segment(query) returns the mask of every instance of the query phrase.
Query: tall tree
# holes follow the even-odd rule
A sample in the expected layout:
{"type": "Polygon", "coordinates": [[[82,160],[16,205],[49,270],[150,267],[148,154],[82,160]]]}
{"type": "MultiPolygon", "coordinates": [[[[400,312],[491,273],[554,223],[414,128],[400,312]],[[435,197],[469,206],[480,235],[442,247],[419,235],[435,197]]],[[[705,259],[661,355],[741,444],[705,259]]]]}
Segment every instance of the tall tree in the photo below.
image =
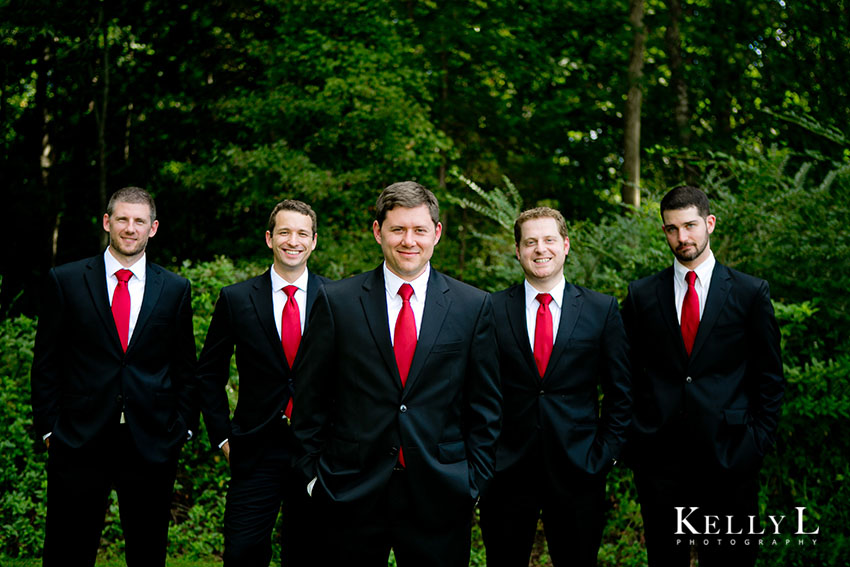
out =
{"type": "Polygon", "coordinates": [[[628,89],[625,114],[624,151],[624,180],[621,193],[623,202],[637,208],[640,204],[640,148],[641,114],[643,91],[642,78],[643,74],[644,46],[647,33],[643,23],[644,9],[644,0],[630,0],[629,21],[632,27],[634,38],[628,66],[628,89]]]}

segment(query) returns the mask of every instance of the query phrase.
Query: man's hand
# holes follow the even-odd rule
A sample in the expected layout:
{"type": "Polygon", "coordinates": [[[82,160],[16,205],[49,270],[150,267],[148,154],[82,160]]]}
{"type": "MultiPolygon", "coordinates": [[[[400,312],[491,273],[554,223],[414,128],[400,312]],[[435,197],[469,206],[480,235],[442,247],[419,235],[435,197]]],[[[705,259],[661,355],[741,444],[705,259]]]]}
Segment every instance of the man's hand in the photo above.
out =
{"type": "Polygon", "coordinates": [[[230,464],[230,452],[229,441],[225,441],[223,445],[222,444],[221,449],[228,464],[229,466],[230,464]]]}
{"type": "Polygon", "coordinates": [[[47,449],[49,450],[50,441],[50,437],[49,436],[45,438],[44,441],[45,444],[47,449]]]}

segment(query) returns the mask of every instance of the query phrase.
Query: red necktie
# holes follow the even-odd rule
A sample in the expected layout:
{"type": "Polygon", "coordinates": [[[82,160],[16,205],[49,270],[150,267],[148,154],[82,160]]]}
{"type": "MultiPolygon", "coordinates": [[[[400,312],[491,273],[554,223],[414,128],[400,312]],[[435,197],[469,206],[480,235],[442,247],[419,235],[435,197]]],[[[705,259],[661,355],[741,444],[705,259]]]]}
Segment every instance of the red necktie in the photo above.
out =
{"type": "Polygon", "coordinates": [[[406,283],[400,287],[398,294],[402,296],[403,304],[395,324],[394,337],[394,352],[402,384],[403,387],[406,382],[416,346],[417,340],[415,320],[412,308],[410,304],[410,299],[413,294],[413,288],[406,283]]]}
{"type": "Polygon", "coordinates": [[[693,347],[699,324],[700,317],[699,312],[699,299],[694,286],[696,275],[694,271],[689,271],[686,275],[686,281],[688,286],[682,306],[681,315],[681,328],[682,336],[687,353],[690,355],[693,347]]]}
{"type": "MultiPolygon", "coordinates": [[[[295,294],[298,288],[293,285],[287,285],[283,289],[287,296],[287,300],[282,312],[281,327],[281,339],[282,345],[289,367],[292,368],[300,344],[301,336],[300,311],[295,298],[295,294]]],[[[292,408],[292,399],[291,396],[285,411],[286,418],[291,418],[292,408]]]]}
{"type": "MultiPolygon", "coordinates": [[[[402,296],[403,303],[395,324],[394,335],[394,351],[402,385],[405,386],[411,364],[415,351],[417,340],[415,320],[412,308],[410,304],[410,299],[413,294],[413,287],[406,283],[400,287],[398,294],[402,296]]],[[[402,448],[400,446],[398,460],[400,465],[404,468],[405,464],[402,448]]]]}
{"type": "Polygon", "coordinates": [[[120,269],[115,274],[118,282],[113,294],[111,309],[122,347],[123,351],[126,352],[128,345],[131,300],[128,287],[128,281],[133,274],[132,270],[120,269]]]}
{"type": "Polygon", "coordinates": [[[553,323],[551,311],[549,309],[549,304],[552,300],[552,296],[547,293],[542,293],[537,295],[539,305],[536,317],[536,322],[534,344],[534,358],[541,378],[544,376],[550,357],[553,347],[554,338],[553,335],[553,323]]]}

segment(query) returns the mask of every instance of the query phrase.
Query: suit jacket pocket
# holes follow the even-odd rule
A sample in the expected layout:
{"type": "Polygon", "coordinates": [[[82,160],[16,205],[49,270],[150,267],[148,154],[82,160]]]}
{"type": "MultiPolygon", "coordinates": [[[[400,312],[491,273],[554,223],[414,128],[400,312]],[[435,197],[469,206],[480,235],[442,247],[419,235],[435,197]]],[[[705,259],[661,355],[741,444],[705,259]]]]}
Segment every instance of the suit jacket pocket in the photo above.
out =
{"type": "Polygon", "coordinates": [[[326,454],[329,466],[334,473],[351,472],[359,469],[359,443],[338,438],[332,438],[329,443],[326,454]]]}
{"type": "Polygon", "coordinates": [[[173,410],[177,404],[177,395],[169,392],[158,392],[154,394],[154,404],[156,409],[162,409],[173,410]]]}
{"type": "Polygon", "coordinates": [[[748,421],[747,409],[727,409],[723,411],[724,420],[726,424],[731,426],[746,425],[748,421]]]}
{"type": "Polygon", "coordinates": [[[69,412],[78,413],[88,408],[90,404],[90,396],[67,394],[62,396],[61,401],[61,405],[62,409],[69,412]]]}
{"type": "Polygon", "coordinates": [[[465,442],[463,440],[447,442],[438,444],[438,458],[441,463],[445,464],[458,462],[464,460],[466,456],[465,442]]]}
{"type": "Polygon", "coordinates": [[[444,343],[436,344],[432,347],[431,352],[457,352],[463,349],[464,341],[455,341],[453,342],[448,342],[444,343]]]}

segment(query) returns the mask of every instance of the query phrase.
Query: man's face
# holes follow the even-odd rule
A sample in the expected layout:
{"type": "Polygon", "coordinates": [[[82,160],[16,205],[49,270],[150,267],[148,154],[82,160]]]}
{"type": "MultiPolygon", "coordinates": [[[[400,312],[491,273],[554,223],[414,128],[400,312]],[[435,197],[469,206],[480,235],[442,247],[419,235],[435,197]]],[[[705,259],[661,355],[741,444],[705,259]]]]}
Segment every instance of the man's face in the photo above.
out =
{"type": "Polygon", "coordinates": [[[148,204],[119,202],[114,205],[112,215],[104,214],[103,219],[103,229],[109,233],[109,243],[110,247],[119,261],[133,262],[144,252],[149,238],[156,234],[158,227],[158,221],[151,221],[151,211],[148,204]]]}
{"type": "Polygon", "coordinates": [[[516,249],[516,255],[529,282],[540,291],[548,291],[558,282],[563,272],[563,267],[570,248],[569,239],[562,236],[559,231],[557,221],[550,217],[540,217],[527,220],[520,225],[521,237],[516,249]]]}
{"type": "Polygon", "coordinates": [[[667,210],[663,213],[663,223],[662,228],[670,248],[676,258],[685,266],[691,268],[700,264],[708,255],[710,236],[714,229],[716,220],[714,214],[703,218],[699,214],[698,210],[694,205],[688,208],[667,210]]]}
{"type": "Polygon", "coordinates": [[[426,204],[414,208],[396,207],[387,212],[383,224],[379,225],[375,220],[373,224],[373,233],[377,242],[381,245],[384,258],[390,271],[407,281],[411,281],[422,273],[433,254],[434,248],[440,238],[442,228],[441,223],[434,224],[426,204]]]}
{"type": "Polygon", "coordinates": [[[282,276],[289,274],[296,278],[301,275],[312,252],[317,246],[317,235],[312,232],[312,219],[308,216],[295,211],[281,210],[275,216],[275,226],[273,232],[266,231],[265,235],[267,245],[273,252],[276,271],[282,276]]]}

